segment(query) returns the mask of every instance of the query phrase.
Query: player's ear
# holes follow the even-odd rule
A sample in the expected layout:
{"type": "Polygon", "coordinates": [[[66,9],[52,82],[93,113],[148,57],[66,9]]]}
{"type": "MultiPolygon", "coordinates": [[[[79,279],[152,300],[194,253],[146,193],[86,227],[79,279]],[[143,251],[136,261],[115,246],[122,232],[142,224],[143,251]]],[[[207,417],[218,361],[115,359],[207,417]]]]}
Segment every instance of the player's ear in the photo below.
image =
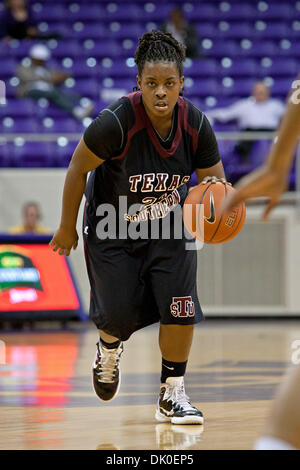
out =
{"type": "Polygon", "coordinates": [[[138,74],[136,77],[137,85],[138,83],[138,88],[141,89],[141,79],[138,74]]]}
{"type": "Polygon", "coordinates": [[[183,90],[185,77],[182,75],[180,78],[180,86],[181,92],[183,90]]]}

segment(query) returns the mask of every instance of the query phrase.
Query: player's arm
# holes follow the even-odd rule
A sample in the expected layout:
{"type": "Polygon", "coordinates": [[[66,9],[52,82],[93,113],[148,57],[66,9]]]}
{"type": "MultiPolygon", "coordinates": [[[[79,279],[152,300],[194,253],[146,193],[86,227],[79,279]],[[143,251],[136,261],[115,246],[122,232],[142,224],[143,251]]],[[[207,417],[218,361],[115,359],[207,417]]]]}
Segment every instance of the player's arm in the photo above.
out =
{"type": "Polygon", "coordinates": [[[196,170],[197,180],[199,184],[205,184],[209,181],[213,183],[215,183],[219,180],[225,183],[226,179],[222,162],[221,159],[218,163],[208,168],[202,169],[197,168],[196,170]]]}
{"type": "Polygon", "coordinates": [[[278,203],[282,194],[288,188],[288,180],[290,169],[292,165],[295,147],[300,133],[300,106],[299,99],[294,98],[298,91],[291,95],[288,103],[285,114],[281,122],[278,132],[277,138],[274,142],[264,164],[256,170],[240,180],[236,187],[236,192],[228,200],[223,210],[229,210],[237,204],[250,198],[265,196],[269,197],[269,201],[266,209],[263,215],[263,220],[266,220],[270,212],[278,203]]]}
{"type": "Polygon", "coordinates": [[[62,214],[59,228],[55,233],[49,245],[53,247],[53,251],[59,250],[60,255],[64,254],[68,256],[72,248],[76,249],[78,241],[78,235],[76,230],[76,226],[79,208],[85,190],[87,174],[105,162],[88,149],[82,137],[75,150],[68,168],[64,185],[62,205],[62,214]]]}
{"type": "Polygon", "coordinates": [[[80,205],[86,184],[87,174],[96,168],[121,150],[121,145],[125,144],[126,136],[124,122],[127,118],[127,113],[122,101],[118,100],[107,109],[102,110],[87,128],[74,153],[67,172],[63,194],[62,213],[60,225],[50,244],[56,252],[59,248],[59,254],[65,254],[68,256],[72,247],[76,250],[78,239],[78,235],[76,229],[76,224],[80,205]],[[114,115],[117,110],[119,110],[118,116],[114,115]]]}
{"type": "Polygon", "coordinates": [[[195,159],[196,173],[198,184],[205,184],[209,181],[214,183],[218,181],[226,182],[225,174],[222,162],[220,156],[217,141],[213,130],[206,116],[204,114],[203,116],[198,138],[198,145],[195,159]]]}

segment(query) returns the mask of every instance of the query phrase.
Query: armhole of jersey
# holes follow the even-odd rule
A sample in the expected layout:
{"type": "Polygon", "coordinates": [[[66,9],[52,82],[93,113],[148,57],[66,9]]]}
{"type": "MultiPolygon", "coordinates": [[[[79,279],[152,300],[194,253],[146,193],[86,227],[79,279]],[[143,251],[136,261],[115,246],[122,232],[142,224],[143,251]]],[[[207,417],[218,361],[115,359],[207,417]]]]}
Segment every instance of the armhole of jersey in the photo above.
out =
{"type": "Polygon", "coordinates": [[[106,111],[112,114],[116,120],[120,129],[121,133],[121,142],[119,147],[119,151],[123,151],[122,150],[124,143],[124,138],[125,138],[124,134],[124,130],[120,120],[116,114],[116,111],[121,108],[120,107],[124,105],[122,102],[114,111],[110,110],[112,109],[106,108],[102,111],[106,111]]]}
{"type": "Polygon", "coordinates": [[[192,107],[194,111],[196,111],[198,119],[199,119],[199,125],[197,131],[198,136],[197,143],[198,141],[196,151],[197,152],[199,144],[199,137],[202,127],[204,119],[204,113],[191,102],[190,102],[192,107]]]}
{"type": "Polygon", "coordinates": [[[200,117],[199,115],[200,121],[198,131],[198,136],[199,136],[202,126],[204,118],[204,113],[202,111],[198,110],[200,115],[200,117]]]}

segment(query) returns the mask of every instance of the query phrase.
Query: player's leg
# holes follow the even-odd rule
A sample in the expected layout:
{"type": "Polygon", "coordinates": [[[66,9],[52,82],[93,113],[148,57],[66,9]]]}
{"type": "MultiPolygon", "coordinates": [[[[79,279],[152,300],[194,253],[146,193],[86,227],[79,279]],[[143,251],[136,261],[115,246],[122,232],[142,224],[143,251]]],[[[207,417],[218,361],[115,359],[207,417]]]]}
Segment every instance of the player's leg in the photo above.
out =
{"type": "Polygon", "coordinates": [[[101,400],[106,401],[112,400],[119,390],[121,377],[119,367],[119,363],[123,349],[123,341],[127,340],[134,330],[140,304],[142,300],[142,293],[138,289],[138,275],[139,271],[138,262],[135,258],[129,257],[124,248],[124,241],[114,240],[99,240],[96,233],[96,227],[99,220],[95,216],[93,207],[86,202],[83,223],[83,235],[86,265],[91,288],[90,307],[90,317],[98,329],[99,335],[95,360],[92,367],[94,388],[97,395],[101,400]]]}
{"type": "Polygon", "coordinates": [[[188,359],[193,339],[194,325],[186,325],[168,324],[170,325],[161,324],[159,334],[159,344],[162,355],[167,361],[181,362],[189,360],[188,359]]]}
{"type": "Polygon", "coordinates": [[[196,408],[190,404],[189,399],[185,393],[184,380],[188,359],[193,337],[194,324],[202,320],[203,316],[199,303],[196,290],[196,268],[197,264],[195,251],[185,251],[185,240],[161,240],[156,243],[153,242],[154,249],[152,254],[153,266],[151,270],[151,281],[153,290],[161,315],[161,322],[159,338],[159,343],[162,355],[162,367],[160,393],[157,405],[156,419],[160,421],[168,421],[174,424],[203,424],[203,414],[196,408]]]}
{"type": "Polygon", "coordinates": [[[126,341],[135,330],[142,302],[142,288],[139,290],[138,265],[138,259],[128,256],[127,252],[112,239],[107,242],[102,242],[101,246],[90,241],[85,243],[86,262],[91,289],[90,316],[98,329],[99,335],[95,360],[93,364],[93,381],[96,394],[102,401],[111,401],[117,394],[120,386],[121,376],[119,364],[123,349],[123,341],[126,341]]]}
{"type": "Polygon", "coordinates": [[[264,436],[257,441],[255,447],[256,450],[277,450],[291,449],[300,450],[300,403],[299,399],[300,381],[300,365],[290,368],[286,374],[277,390],[274,402],[271,408],[270,416],[268,417],[264,431],[264,436]]]}

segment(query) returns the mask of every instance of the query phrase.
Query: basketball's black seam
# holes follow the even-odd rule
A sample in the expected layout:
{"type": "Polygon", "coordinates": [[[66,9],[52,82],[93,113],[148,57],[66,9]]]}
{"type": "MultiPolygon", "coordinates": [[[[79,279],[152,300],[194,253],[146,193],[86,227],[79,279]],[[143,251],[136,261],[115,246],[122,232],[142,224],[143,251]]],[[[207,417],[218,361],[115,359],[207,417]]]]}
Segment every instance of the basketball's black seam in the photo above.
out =
{"type": "MultiPolygon", "coordinates": [[[[201,215],[200,213],[199,215],[199,211],[201,211],[201,204],[206,193],[209,188],[212,184],[211,182],[208,187],[207,187],[203,193],[203,194],[200,201],[198,211],[198,221],[201,215]]],[[[203,236],[203,240],[204,242],[205,234],[205,228],[204,230],[203,236]]],[[[197,220],[196,218],[196,222],[197,224],[197,220]]],[[[196,227],[197,229],[197,225],[196,223],[196,227]]],[[[201,241],[201,238],[200,239],[201,241]]]]}
{"type": "Polygon", "coordinates": [[[229,235],[225,238],[218,242],[219,243],[223,243],[225,241],[231,236],[235,233],[238,228],[244,212],[244,204],[242,207],[241,215],[238,223],[234,231],[229,235]]]}
{"type": "Polygon", "coordinates": [[[206,193],[209,188],[213,183],[210,183],[209,185],[205,190],[202,196],[199,204],[201,205],[203,199],[206,193]]]}
{"type": "MultiPolygon", "coordinates": [[[[212,241],[218,230],[222,221],[224,213],[223,215],[222,213],[222,215],[219,222],[218,227],[217,227],[215,232],[211,238],[208,242],[209,244],[212,241]]],[[[227,194],[227,189],[226,184],[224,184],[225,190],[225,200],[226,202],[227,194]]]]}

